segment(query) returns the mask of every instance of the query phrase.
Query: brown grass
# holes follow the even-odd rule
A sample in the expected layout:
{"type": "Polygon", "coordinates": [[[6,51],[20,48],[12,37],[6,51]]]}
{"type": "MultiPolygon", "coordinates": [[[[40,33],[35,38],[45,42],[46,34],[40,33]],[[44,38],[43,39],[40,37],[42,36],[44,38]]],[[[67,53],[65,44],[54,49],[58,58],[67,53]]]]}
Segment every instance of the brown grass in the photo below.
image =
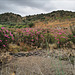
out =
{"type": "Polygon", "coordinates": [[[49,26],[54,27],[63,27],[61,28],[65,27],[69,27],[69,26],[73,24],[71,23],[75,23],[75,18],[73,18],[69,20],[67,19],[61,21],[57,20],[53,21],[47,21],[49,22],[45,24],[44,20],[43,22],[38,21],[36,22],[35,23],[35,27],[40,27],[38,26],[43,27],[49,26]]]}

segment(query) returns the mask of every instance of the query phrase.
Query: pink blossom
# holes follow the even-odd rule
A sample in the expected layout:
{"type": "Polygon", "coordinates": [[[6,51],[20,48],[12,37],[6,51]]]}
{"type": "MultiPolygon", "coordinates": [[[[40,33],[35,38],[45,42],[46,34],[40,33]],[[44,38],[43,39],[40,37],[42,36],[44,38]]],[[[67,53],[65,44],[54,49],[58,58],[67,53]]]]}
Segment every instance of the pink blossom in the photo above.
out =
{"type": "Polygon", "coordinates": [[[5,31],[8,32],[8,30],[5,31]]]}
{"type": "Polygon", "coordinates": [[[0,40],[1,43],[3,41],[1,40],[0,40]]]}
{"type": "Polygon", "coordinates": [[[74,35],[73,37],[75,37],[74,35]]]}
{"type": "Polygon", "coordinates": [[[40,36],[43,37],[43,35],[40,36]]]}
{"type": "Polygon", "coordinates": [[[59,33],[60,36],[62,33],[59,33]]]}
{"type": "Polygon", "coordinates": [[[59,40],[58,38],[57,40],[59,40]]]}
{"type": "Polygon", "coordinates": [[[2,32],[5,34],[5,31],[2,32]]]}
{"type": "Polygon", "coordinates": [[[6,39],[6,41],[7,41],[7,40],[6,39]]]}
{"type": "Polygon", "coordinates": [[[9,36],[5,34],[4,36],[7,37],[9,36]]]}
{"type": "Polygon", "coordinates": [[[64,36],[63,38],[65,38],[64,36]]]}
{"type": "Polygon", "coordinates": [[[13,40],[14,40],[13,36],[12,39],[13,40]]]}
{"type": "Polygon", "coordinates": [[[34,41],[34,39],[31,40],[34,41]]]}
{"type": "Polygon", "coordinates": [[[1,27],[1,29],[4,29],[4,27],[1,27]]]}
{"type": "Polygon", "coordinates": [[[38,40],[38,37],[35,39],[38,40]]]}
{"type": "Polygon", "coordinates": [[[56,38],[55,37],[55,39],[56,39],[56,38]]]}
{"type": "Polygon", "coordinates": [[[59,44],[59,40],[57,43],[59,44]]]}
{"type": "Polygon", "coordinates": [[[3,45],[3,47],[6,47],[6,45],[3,45]]]}

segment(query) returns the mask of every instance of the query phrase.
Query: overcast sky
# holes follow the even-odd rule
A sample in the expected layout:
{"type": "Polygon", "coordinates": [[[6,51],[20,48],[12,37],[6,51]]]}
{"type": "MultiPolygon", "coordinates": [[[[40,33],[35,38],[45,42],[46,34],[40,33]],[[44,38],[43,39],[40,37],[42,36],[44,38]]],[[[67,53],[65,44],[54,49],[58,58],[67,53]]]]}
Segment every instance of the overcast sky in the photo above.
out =
{"type": "Polygon", "coordinates": [[[0,0],[0,14],[3,13],[7,12],[11,12],[22,15],[23,16],[37,14],[43,13],[47,13],[58,10],[64,10],[75,11],[75,0],[0,0]]]}

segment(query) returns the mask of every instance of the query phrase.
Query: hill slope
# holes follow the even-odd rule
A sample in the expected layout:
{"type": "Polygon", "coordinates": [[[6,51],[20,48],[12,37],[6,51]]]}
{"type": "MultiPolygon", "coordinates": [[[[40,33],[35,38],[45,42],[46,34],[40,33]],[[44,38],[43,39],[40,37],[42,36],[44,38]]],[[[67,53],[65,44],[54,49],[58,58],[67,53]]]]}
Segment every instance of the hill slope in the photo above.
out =
{"type": "Polygon", "coordinates": [[[30,23],[34,23],[35,26],[43,26],[41,25],[47,26],[48,25],[55,26],[53,25],[58,26],[60,25],[61,27],[61,25],[66,26],[72,24],[70,23],[75,23],[75,12],[70,11],[58,10],[59,11],[54,11],[50,13],[45,14],[41,13],[43,14],[31,15],[23,17],[17,14],[12,13],[8,13],[0,14],[0,24],[4,24],[13,25],[17,25],[15,24],[20,25],[29,25],[30,23]]]}
{"type": "Polygon", "coordinates": [[[0,14],[0,24],[10,24],[15,23],[22,22],[22,17],[20,15],[12,13],[3,13],[5,14],[0,14]]]}

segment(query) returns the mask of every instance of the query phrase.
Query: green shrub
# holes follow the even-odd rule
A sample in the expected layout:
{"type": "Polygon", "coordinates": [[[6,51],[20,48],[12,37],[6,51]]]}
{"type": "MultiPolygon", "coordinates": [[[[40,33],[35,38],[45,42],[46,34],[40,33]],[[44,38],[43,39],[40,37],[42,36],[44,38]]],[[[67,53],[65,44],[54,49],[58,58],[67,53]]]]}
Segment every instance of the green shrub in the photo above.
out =
{"type": "Polygon", "coordinates": [[[4,26],[2,25],[0,25],[0,28],[4,26]]]}
{"type": "Polygon", "coordinates": [[[13,40],[14,40],[13,34],[9,31],[7,30],[3,27],[1,27],[0,30],[0,48],[4,48],[13,40]]]}
{"type": "Polygon", "coordinates": [[[75,43],[75,36],[73,34],[69,34],[68,37],[70,38],[69,41],[73,41],[71,42],[75,43]]]}
{"type": "Polygon", "coordinates": [[[71,25],[73,26],[70,26],[70,31],[71,29],[72,34],[69,34],[70,42],[71,40],[74,44],[75,42],[75,25],[71,25]]]}
{"type": "Polygon", "coordinates": [[[73,26],[70,26],[70,29],[73,35],[75,36],[75,25],[71,25],[73,26]]]}
{"type": "Polygon", "coordinates": [[[34,23],[29,23],[29,25],[28,23],[29,27],[33,27],[34,25],[34,23]]]}

